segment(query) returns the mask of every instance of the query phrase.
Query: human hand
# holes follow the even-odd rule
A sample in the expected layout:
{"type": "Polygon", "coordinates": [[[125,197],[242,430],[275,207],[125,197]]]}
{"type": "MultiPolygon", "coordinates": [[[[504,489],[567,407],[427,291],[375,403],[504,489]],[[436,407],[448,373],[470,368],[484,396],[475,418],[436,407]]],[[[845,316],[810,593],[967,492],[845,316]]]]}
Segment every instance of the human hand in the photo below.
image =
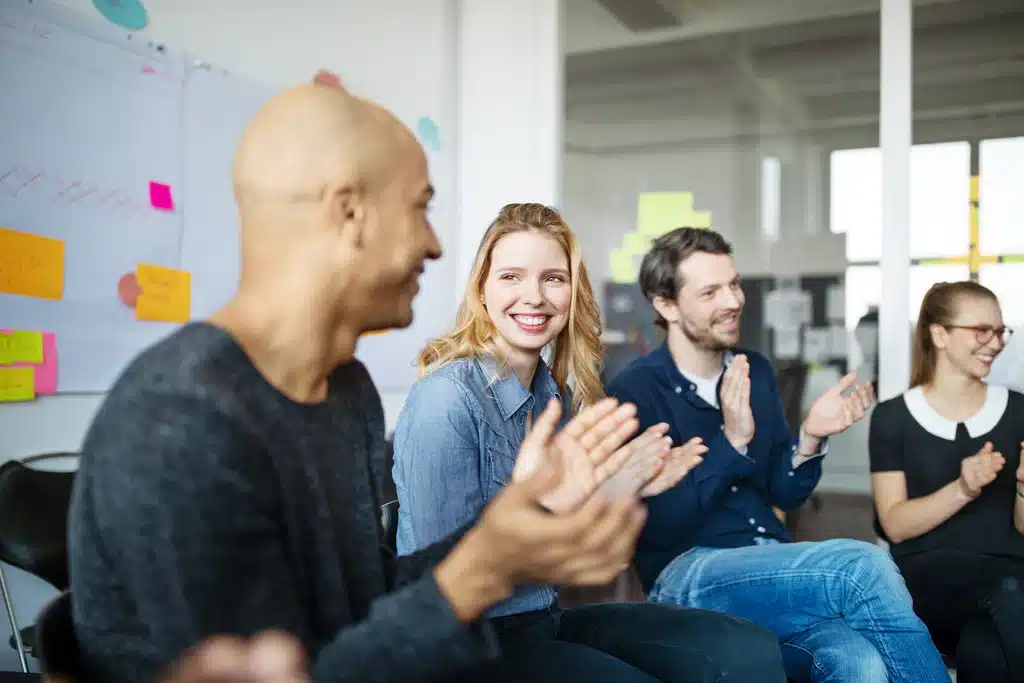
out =
{"type": "Polygon", "coordinates": [[[681,446],[671,449],[665,459],[663,467],[656,477],[647,483],[640,492],[641,496],[648,497],[658,495],[673,487],[680,481],[693,469],[703,461],[703,454],[707,452],[708,448],[700,437],[694,437],[681,446]]]}
{"type": "Polygon", "coordinates": [[[961,465],[961,474],[959,478],[961,489],[968,498],[974,499],[980,495],[984,487],[991,483],[1002,469],[1005,463],[1005,459],[1002,454],[993,450],[992,442],[986,442],[982,449],[976,454],[963,459],[961,465]]]}
{"type": "Polygon", "coordinates": [[[753,438],[755,431],[754,419],[750,404],[750,390],[749,361],[745,355],[736,355],[723,375],[720,393],[720,402],[723,416],[725,436],[736,450],[741,450],[747,446],[753,438]]]}
{"type": "Polygon", "coordinates": [[[1016,473],[1016,477],[1018,484],[1018,493],[1022,492],[1020,486],[1024,485],[1024,442],[1021,442],[1020,463],[1017,469],[1016,473]]]}
{"type": "Polygon", "coordinates": [[[669,425],[665,423],[659,423],[647,429],[628,444],[632,452],[627,462],[601,485],[600,489],[612,496],[635,496],[649,482],[662,471],[671,447],[671,438],[667,436],[669,425]]]}
{"type": "MultiPolygon", "coordinates": [[[[545,509],[545,502],[563,481],[565,461],[555,458],[527,479],[509,484],[486,507],[479,521],[434,570],[435,581],[461,621],[470,622],[482,615],[489,607],[510,595],[515,586],[525,583],[546,583],[582,586],[606,585],[618,575],[631,559],[637,538],[646,519],[646,510],[632,497],[612,499],[602,491],[595,492],[580,506],[563,514],[553,514],[545,509]]],[[[558,411],[546,410],[534,425],[531,435],[542,443],[552,440],[558,411]]]]}
{"type": "Polygon", "coordinates": [[[163,683],[310,683],[311,677],[307,674],[305,656],[298,642],[292,635],[276,632],[266,632],[245,640],[231,636],[218,636],[205,640],[177,660],[162,679],[163,683]]]}
{"type": "Polygon", "coordinates": [[[626,442],[638,428],[633,404],[620,404],[616,399],[608,398],[582,410],[556,435],[547,434],[547,425],[557,425],[561,407],[557,400],[552,400],[523,441],[512,475],[512,481],[523,481],[554,460],[561,460],[562,479],[557,486],[547,493],[541,503],[552,512],[561,513],[575,508],[596,490],[598,486],[621,469],[633,453],[633,444],[626,442]]]}
{"type": "Polygon", "coordinates": [[[856,373],[849,373],[836,384],[820,396],[812,405],[802,428],[802,432],[812,439],[820,440],[839,433],[846,429],[861,419],[874,402],[874,390],[871,382],[857,383],[856,373]],[[844,394],[849,390],[849,395],[844,394]]]}

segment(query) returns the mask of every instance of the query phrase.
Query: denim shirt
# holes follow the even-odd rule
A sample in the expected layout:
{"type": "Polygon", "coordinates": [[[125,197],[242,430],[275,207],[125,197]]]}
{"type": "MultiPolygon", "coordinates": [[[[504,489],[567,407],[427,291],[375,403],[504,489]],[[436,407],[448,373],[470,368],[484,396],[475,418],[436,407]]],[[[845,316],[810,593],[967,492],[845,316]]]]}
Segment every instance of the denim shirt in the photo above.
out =
{"type": "MultiPolygon", "coordinates": [[[[394,435],[394,477],[399,503],[397,546],[400,555],[411,553],[437,541],[476,519],[490,500],[510,481],[515,460],[526,431],[527,416],[534,410],[541,411],[552,396],[561,401],[559,388],[542,360],[536,369],[532,391],[528,391],[513,373],[500,370],[489,356],[453,361],[439,367],[414,385],[401,412],[394,435]]],[[[490,609],[488,617],[503,616],[547,608],[553,603],[557,592],[548,585],[518,586],[511,597],[490,609]]]]}

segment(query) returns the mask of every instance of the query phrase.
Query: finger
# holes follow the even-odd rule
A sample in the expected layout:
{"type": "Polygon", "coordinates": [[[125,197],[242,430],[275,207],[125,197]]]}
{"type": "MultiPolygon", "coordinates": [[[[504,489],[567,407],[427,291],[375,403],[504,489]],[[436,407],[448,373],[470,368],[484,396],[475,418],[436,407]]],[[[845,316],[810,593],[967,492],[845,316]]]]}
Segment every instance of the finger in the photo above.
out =
{"type": "Polygon", "coordinates": [[[575,424],[571,430],[569,426],[559,435],[577,441],[586,451],[592,449],[606,437],[618,428],[627,420],[634,418],[637,408],[631,403],[616,405],[612,411],[604,414],[598,419],[589,422],[575,424]]]}
{"type": "Polygon", "coordinates": [[[247,672],[247,655],[245,646],[239,638],[232,636],[216,636],[205,641],[183,655],[171,668],[167,675],[161,678],[166,683],[187,683],[242,680],[247,672]]]}
{"type": "Polygon", "coordinates": [[[675,486],[704,460],[701,454],[690,453],[676,458],[664,467],[660,473],[641,490],[642,496],[647,497],[659,495],[675,486]]]}
{"type": "Polygon", "coordinates": [[[605,481],[603,488],[612,498],[627,497],[635,498],[638,492],[652,481],[658,479],[665,470],[666,462],[663,454],[653,451],[646,451],[638,456],[634,455],[624,467],[605,481]]]}
{"type": "Polygon", "coordinates": [[[849,389],[856,383],[857,377],[856,372],[850,372],[841,379],[838,383],[834,385],[830,391],[834,394],[841,395],[849,389]]]}
{"type": "Polygon", "coordinates": [[[619,407],[619,403],[615,398],[607,397],[583,409],[574,416],[562,431],[577,438],[614,411],[619,407]]]}
{"type": "Polygon", "coordinates": [[[870,383],[863,383],[858,388],[858,394],[861,398],[865,410],[869,409],[872,405],[874,401],[874,394],[872,386],[870,383]]]}
{"type": "Polygon", "coordinates": [[[557,399],[551,398],[541,415],[536,418],[531,428],[525,437],[520,448],[521,451],[528,448],[542,449],[550,442],[557,426],[561,413],[561,404],[557,399]]]}
{"type": "Polygon", "coordinates": [[[741,407],[749,405],[750,399],[750,392],[751,384],[749,376],[745,376],[740,384],[740,388],[738,396],[738,402],[741,407]]]}
{"type": "Polygon", "coordinates": [[[305,666],[305,657],[301,647],[295,638],[285,633],[273,631],[260,634],[251,641],[248,654],[248,668],[252,683],[287,683],[306,679],[305,666]]]}
{"type": "Polygon", "coordinates": [[[852,417],[852,421],[856,422],[863,418],[865,414],[866,407],[861,400],[859,396],[853,396],[848,402],[851,408],[852,417]]]}
{"type": "Polygon", "coordinates": [[[634,418],[630,418],[621,424],[593,447],[586,450],[591,462],[595,466],[600,465],[608,460],[611,455],[615,453],[629,441],[634,435],[639,426],[639,422],[634,418]]]}
{"type": "Polygon", "coordinates": [[[664,458],[664,453],[668,452],[668,447],[662,447],[661,442],[667,440],[666,436],[657,436],[658,429],[650,428],[644,434],[614,451],[604,462],[595,465],[595,479],[598,484],[616,476],[624,469],[635,463],[640,467],[645,462],[652,460],[658,461],[659,467],[664,458]]]}
{"type": "Polygon", "coordinates": [[[723,377],[720,389],[720,401],[723,406],[732,404],[736,393],[738,376],[737,371],[734,365],[730,365],[725,371],[723,377]]]}

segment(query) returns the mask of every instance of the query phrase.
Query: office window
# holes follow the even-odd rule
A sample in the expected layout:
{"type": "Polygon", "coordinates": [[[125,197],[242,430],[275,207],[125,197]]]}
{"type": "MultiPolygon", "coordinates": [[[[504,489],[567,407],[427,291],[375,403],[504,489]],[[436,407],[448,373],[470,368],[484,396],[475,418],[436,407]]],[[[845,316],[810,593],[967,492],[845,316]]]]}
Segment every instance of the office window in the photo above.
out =
{"type": "MultiPolygon", "coordinates": [[[[967,229],[970,213],[970,145],[964,141],[938,144],[913,146],[911,154],[910,229],[912,259],[963,257],[969,248],[969,234],[967,229]]],[[[830,227],[833,233],[846,234],[847,242],[846,251],[848,261],[855,263],[880,261],[882,210],[881,181],[881,154],[878,148],[834,151],[831,156],[830,227]]]]}
{"type": "Polygon", "coordinates": [[[979,146],[979,166],[980,176],[979,189],[980,209],[979,214],[980,246],[982,255],[1024,254],[1024,172],[1024,137],[983,140],[979,146]]]}

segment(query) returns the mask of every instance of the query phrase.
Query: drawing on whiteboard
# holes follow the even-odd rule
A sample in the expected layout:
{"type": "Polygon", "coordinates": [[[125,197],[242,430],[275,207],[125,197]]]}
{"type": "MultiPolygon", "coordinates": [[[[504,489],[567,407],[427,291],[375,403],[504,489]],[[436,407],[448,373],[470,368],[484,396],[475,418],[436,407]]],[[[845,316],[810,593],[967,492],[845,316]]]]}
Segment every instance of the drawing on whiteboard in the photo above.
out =
{"type": "Polygon", "coordinates": [[[84,203],[92,208],[99,207],[115,213],[120,220],[145,220],[151,210],[149,202],[124,190],[104,187],[89,180],[67,180],[57,175],[41,169],[33,169],[23,166],[15,165],[0,172],[0,191],[13,199],[33,200],[52,205],[68,206],[84,203]]]}

